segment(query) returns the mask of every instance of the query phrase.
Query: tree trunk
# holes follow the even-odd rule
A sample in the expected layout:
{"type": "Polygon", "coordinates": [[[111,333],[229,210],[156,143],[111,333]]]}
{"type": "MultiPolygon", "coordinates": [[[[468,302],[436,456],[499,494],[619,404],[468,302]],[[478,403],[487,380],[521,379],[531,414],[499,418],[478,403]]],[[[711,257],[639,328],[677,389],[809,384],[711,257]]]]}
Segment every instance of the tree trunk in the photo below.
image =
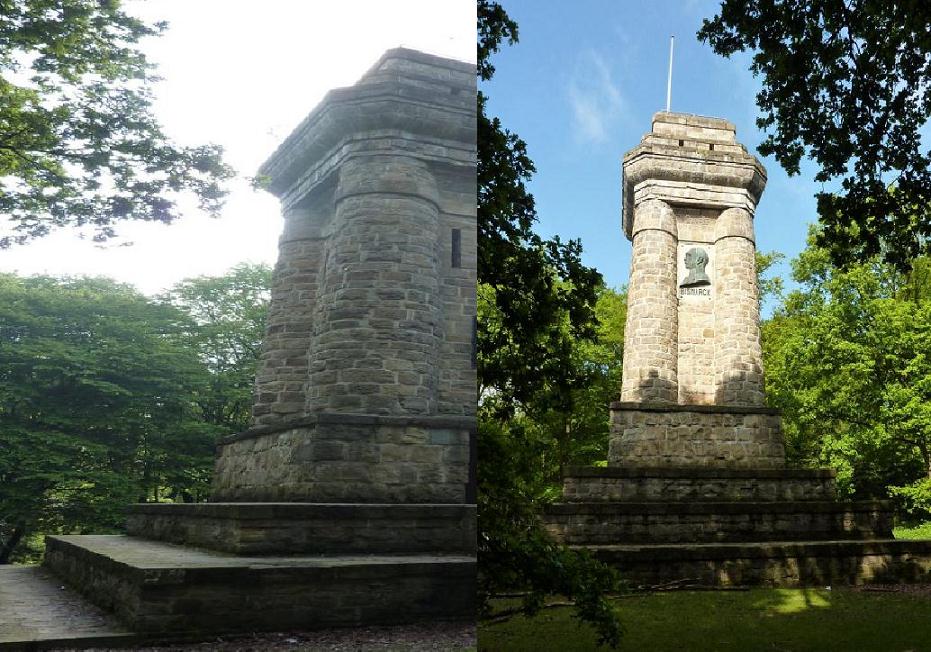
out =
{"type": "Polygon", "coordinates": [[[26,528],[22,525],[17,525],[9,538],[0,549],[0,565],[10,563],[10,558],[14,550],[22,539],[26,532],[26,528]]]}

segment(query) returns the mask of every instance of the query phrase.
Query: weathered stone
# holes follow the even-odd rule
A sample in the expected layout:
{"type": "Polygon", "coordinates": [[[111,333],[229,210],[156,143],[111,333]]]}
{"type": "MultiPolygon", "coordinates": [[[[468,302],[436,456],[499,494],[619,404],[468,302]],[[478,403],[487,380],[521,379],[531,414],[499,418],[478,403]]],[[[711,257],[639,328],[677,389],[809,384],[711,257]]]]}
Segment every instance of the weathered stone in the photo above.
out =
{"type": "Polygon", "coordinates": [[[475,370],[470,341],[476,312],[475,66],[398,48],[387,52],[353,88],[332,90],[259,171],[281,202],[285,223],[272,285],[265,345],[256,378],[252,428],[220,441],[210,504],[133,506],[127,529],[139,537],[49,537],[44,564],[138,632],[187,634],[407,622],[426,619],[475,619],[475,517],[474,499],[475,370]]]}
{"type": "Polygon", "coordinates": [[[785,465],[780,412],[764,408],[752,408],[675,405],[655,405],[616,402],[611,404],[611,435],[608,458],[610,465],[620,465],[633,462],[642,466],[712,466],[758,468],[777,468],[785,465]]]}
{"type": "Polygon", "coordinates": [[[763,403],[762,378],[752,216],[767,177],[761,163],[736,142],[734,125],[720,119],[660,112],[654,115],[652,132],[624,157],[624,229],[633,246],[626,326],[621,400],[632,402],[757,406],[763,403]]]}
{"type": "Polygon", "coordinates": [[[307,629],[343,625],[400,623],[442,619],[472,619],[475,615],[475,592],[462,589],[475,583],[475,557],[442,554],[243,557],[115,535],[47,537],[46,566],[94,602],[110,610],[135,632],[151,634],[180,633],[198,635],[240,631],[307,629]]]}
{"type": "Polygon", "coordinates": [[[931,576],[931,542],[891,542],[892,507],[883,501],[837,502],[833,471],[786,469],[779,411],[764,408],[753,215],[767,178],[761,164],[736,141],[733,125],[721,119],[661,112],[654,116],[652,132],[625,156],[623,227],[633,245],[620,402],[611,403],[608,468],[570,469],[564,479],[564,501],[544,508],[544,525],[559,542],[587,548],[629,580],[653,583],[686,579],[709,585],[757,583],[791,585],[880,581],[928,581],[931,576]]]}

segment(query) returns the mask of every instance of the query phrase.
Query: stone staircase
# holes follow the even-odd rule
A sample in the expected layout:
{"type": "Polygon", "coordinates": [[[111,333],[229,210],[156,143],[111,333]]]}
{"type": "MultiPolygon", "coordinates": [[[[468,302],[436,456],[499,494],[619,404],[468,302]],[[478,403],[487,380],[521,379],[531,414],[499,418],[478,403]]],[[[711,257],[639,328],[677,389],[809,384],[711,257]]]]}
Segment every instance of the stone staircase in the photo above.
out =
{"type": "Polygon", "coordinates": [[[140,635],[169,634],[179,636],[361,625],[387,625],[439,620],[470,620],[475,614],[475,592],[462,589],[475,584],[475,505],[417,505],[262,503],[133,505],[128,522],[129,535],[49,536],[46,541],[45,568],[101,608],[115,614],[123,625],[140,635]]]}
{"type": "Polygon", "coordinates": [[[684,579],[711,586],[750,584],[782,586],[931,581],[931,541],[904,541],[892,539],[892,511],[887,501],[838,502],[832,469],[763,469],[712,467],[657,467],[618,466],[603,468],[571,468],[564,479],[564,502],[547,506],[544,517],[547,529],[559,542],[591,550],[599,559],[616,567],[628,581],[652,584],[684,579]]]}

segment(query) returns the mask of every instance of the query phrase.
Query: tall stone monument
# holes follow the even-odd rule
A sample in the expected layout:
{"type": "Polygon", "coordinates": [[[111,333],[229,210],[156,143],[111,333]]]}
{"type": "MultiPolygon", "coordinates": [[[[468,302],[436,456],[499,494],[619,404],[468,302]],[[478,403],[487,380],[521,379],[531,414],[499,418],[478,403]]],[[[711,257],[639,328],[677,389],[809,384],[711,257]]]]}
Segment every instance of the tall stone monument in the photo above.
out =
{"type": "Polygon", "coordinates": [[[725,120],[663,111],[654,115],[652,129],[623,159],[623,231],[633,245],[620,401],[610,404],[610,437],[607,468],[570,468],[564,480],[564,502],[549,506],[545,514],[548,530],[561,542],[589,549],[632,581],[651,582],[688,579],[701,584],[823,584],[880,580],[927,580],[931,574],[931,542],[892,541],[891,505],[883,501],[837,502],[833,470],[786,468],[779,411],[765,408],[755,258],[754,212],[767,180],[764,167],[736,141],[735,127],[725,120]]]}
{"type": "Polygon", "coordinates": [[[474,65],[398,48],[388,52],[352,87],[332,90],[262,166],[259,175],[280,201],[285,220],[273,282],[265,344],[257,373],[252,428],[220,441],[210,502],[202,504],[148,504],[131,506],[126,536],[48,537],[45,565],[139,632],[215,632],[474,618],[475,574],[474,436],[476,429],[476,377],[473,349],[476,302],[476,97],[474,65]]]}
{"type": "Polygon", "coordinates": [[[780,467],[785,462],[778,414],[763,407],[763,386],[753,216],[767,179],[764,167],[736,141],[734,126],[725,120],[661,112],[654,117],[653,130],[623,159],[623,231],[633,245],[620,402],[611,406],[612,431],[609,459],[612,463],[633,462],[650,466],[721,464],[729,466],[780,467]]]}

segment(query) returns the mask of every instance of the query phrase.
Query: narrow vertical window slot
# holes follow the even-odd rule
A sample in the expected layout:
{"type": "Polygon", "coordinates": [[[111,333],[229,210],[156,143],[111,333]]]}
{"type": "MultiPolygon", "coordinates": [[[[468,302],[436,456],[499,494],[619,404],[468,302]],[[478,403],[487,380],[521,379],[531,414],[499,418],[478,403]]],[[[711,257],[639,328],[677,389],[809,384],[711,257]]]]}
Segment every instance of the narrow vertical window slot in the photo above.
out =
{"type": "Polygon", "coordinates": [[[451,252],[451,264],[452,268],[461,268],[461,229],[455,228],[452,229],[451,252]]]}

